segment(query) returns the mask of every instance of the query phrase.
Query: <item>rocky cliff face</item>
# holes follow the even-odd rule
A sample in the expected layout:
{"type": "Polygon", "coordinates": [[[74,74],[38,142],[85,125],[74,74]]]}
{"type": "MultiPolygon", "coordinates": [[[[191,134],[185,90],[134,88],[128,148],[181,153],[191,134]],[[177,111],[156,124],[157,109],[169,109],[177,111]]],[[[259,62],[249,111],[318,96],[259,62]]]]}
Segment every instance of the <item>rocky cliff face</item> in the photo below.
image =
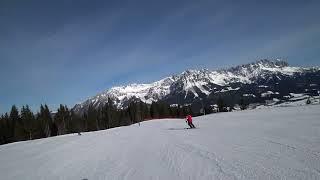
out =
{"type": "Polygon", "coordinates": [[[75,105],[74,111],[80,113],[84,111],[90,106],[97,108],[100,107],[110,100],[119,108],[125,108],[131,100],[140,100],[149,104],[153,101],[157,101],[161,100],[171,104],[189,104],[196,103],[201,101],[207,104],[214,104],[218,96],[222,96],[228,98],[232,95],[234,103],[241,97],[245,97],[251,102],[262,102],[269,98],[275,98],[284,99],[292,93],[307,93],[314,94],[319,91],[320,77],[320,68],[314,67],[310,68],[292,67],[285,61],[279,60],[267,60],[265,59],[252,63],[241,65],[227,69],[221,70],[211,71],[207,69],[195,70],[186,70],[180,74],[171,76],[160,80],[150,84],[132,84],[125,86],[114,87],[88,99],[82,103],[75,105]]]}

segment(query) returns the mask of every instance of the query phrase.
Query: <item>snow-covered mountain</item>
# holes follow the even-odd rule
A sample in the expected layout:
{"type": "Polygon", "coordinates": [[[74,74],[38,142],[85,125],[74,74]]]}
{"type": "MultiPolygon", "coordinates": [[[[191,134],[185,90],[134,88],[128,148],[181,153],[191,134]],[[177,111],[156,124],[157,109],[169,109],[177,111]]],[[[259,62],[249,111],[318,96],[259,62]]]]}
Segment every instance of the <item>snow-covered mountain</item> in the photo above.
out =
{"type": "MultiPolygon", "coordinates": [[[[261,87],[270,87],[275,84],[284,83],[280,81],[295,80],[297,82],[311,75],[313,79],[307,83],[311,84],[315,80],[313,76],[319,77],[320,69],[315,67],[311,68],[293,67],[289,66],[287,62],[282,60],[268,60],[264,59],[253,63],[238,66],[227,69],[211,71],[207,69],[195,70],[186,70],[180,74],[171,76],[149,84],[132,84],[125,86],[114,87],[104,92],[98,94],[79,104],[75,105],[74,110],[76,112],[82,112],[87,109],[90,105],[96,108],[101,106],[108,102],[108,99],[112,100],[118,108],[126,107],[130,101],[137,99],[150,104],[153,101],[163,100],[171,104],[178,104],[193,103],[199,101],[199,99],[204,100],[208,103],[213,103],[214,95],[222,95],[222,93],[233,91],[240,92],[240,95],[247,94],[257,93],[258,88],[261,96],[261,87]],[[243,91],[257,89],[252,92],[245,93],[243,91]]],[[[312,88],[319,89],[319,82],[314,82],[316,86],[312,88]]],[[[296,89],[292,89],[292,93],[297,93],[296,89]]],[[[266,91],[271,89],[265,88],[266,91]]]]}

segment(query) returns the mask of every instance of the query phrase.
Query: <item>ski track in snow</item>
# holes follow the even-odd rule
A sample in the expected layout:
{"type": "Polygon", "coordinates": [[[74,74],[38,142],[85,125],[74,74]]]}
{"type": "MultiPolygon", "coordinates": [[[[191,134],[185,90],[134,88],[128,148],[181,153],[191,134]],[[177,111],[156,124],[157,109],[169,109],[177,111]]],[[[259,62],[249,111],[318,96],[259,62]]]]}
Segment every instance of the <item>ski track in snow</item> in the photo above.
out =
{"type": "Polygon", "coordinates": [[[84,133],[80,136],[73,134],[37,140],[14,143],[0,146],[0,176],[2,180],[33,179],[63,180],[68,179],[72,180],[127,179],[179,179],[183,180],[190,179],[233,179],[320,179],[320,130],[319,111],[320,105],[249,110],[238,112],[215,114],[194,118],[194,122],[198,129],[183,129],[187,126],[183,120],[154,120],[141,123],[141,126],[135,125],[94,132],[84,133]]]}

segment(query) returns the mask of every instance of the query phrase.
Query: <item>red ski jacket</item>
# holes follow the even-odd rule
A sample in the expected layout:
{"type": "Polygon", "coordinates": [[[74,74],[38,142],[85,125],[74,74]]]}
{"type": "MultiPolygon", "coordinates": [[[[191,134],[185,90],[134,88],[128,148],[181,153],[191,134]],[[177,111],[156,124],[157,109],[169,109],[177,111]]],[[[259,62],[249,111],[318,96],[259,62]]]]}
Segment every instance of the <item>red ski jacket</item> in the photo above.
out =
{"type": "Polygon", "coordinates": [[[190,123],[192,123],[192,116],[190,115],[187,116],[187,121],[190,123]]]}

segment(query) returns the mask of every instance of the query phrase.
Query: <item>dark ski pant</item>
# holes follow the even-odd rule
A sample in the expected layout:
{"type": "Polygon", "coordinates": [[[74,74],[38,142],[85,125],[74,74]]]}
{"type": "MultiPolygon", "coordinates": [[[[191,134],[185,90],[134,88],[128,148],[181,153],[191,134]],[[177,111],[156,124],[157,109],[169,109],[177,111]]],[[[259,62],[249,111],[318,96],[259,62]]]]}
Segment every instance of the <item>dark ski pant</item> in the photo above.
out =
{"type": "Polygon", "coordinates": [[[195,128],[194,124],[192,122],[188,122],[188,124],[190,127],[191,128],[195,128]]]}

